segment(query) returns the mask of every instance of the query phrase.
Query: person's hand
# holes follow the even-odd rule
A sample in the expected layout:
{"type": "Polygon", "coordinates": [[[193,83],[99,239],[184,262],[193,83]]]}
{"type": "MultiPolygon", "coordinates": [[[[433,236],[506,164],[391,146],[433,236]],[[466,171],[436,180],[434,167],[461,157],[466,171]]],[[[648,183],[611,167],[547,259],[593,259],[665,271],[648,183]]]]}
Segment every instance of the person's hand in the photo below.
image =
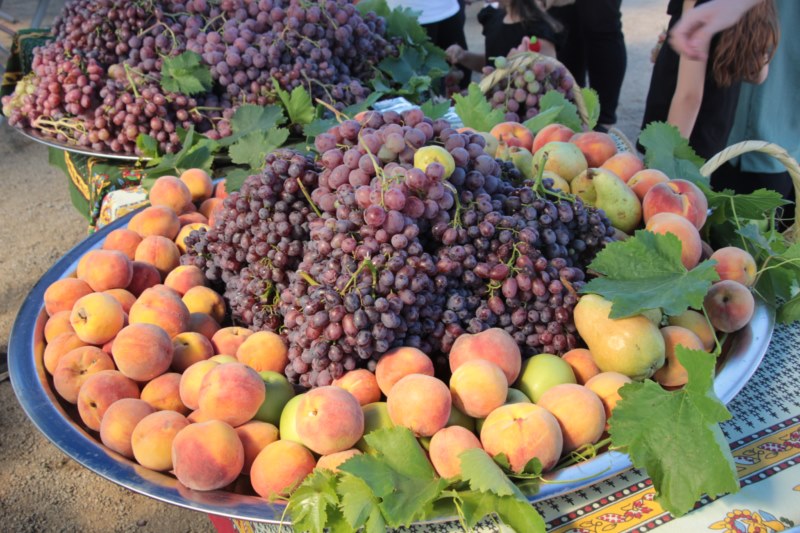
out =
{"type": "Polygon", "coordinates": [[[711,38],[717,33],[736,24],[743,14],[763,0],[714,0],[696,7],[683,14],[670,33],[670,44],[675,51],[693,60],[707,60],[711,38]]]}
{"type": "Polygon", "coordinates": [[[460,63],[464,56],[466,52],[460,45],[456,44],[452,44],[445,50],[445,54],[447,59],[451,64],[455,64],[460,63]]]}

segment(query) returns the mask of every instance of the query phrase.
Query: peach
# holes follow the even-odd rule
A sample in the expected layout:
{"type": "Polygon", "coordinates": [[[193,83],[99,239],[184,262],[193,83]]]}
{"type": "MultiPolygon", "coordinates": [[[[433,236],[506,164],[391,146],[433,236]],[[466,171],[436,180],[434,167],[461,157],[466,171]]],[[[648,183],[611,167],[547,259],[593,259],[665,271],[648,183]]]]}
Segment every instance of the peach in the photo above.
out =
{"type": "Polygon", "coordinates": [[[531,153],[536,153],[541,147],[550,142],[556,141],[561,142],[568,142],[576,133],[570,128],[561,124],[553,123],[544,127],[535,134],[531,149],[531,153]]]}
{"type": "Polygon", "coordinates": [[[504,403],[506,399],[508,390],[508,384],[506,376],[501,368],[492,362],[480,359],[476,359],[463,362],[453,373],[450,380],[450,392],[452,397],[453,405],[468,416],[479,418],[485,418],[492,411],[504,403]]]}
{"type": "Polygon", "coordinates": [[[679,345],[691,350],[704,350],[703,344],[699,337],[689,329],[678,326],[667,326],[660,329],[665,342],[665,351],[666,357],[664,366],[655,372],[652,379],[665,387],[680,387],[686,384],[688,380],[688,374],[686,370],[679,361],[676,354],[676,347],[679,345]]]}
{"type": "Polygon", "coordinates": [[[130,459],[134,458],[131,441],[134,428],[144,417],[155,412],[154,408],[144,400],[133,398],[123,398],[113,403],[107,410],[101,421],[100,430],[100,438],[102,443],[110,449],[130,459]]]}
{"type": "Polygon", "coordinates": [[[452,403],[452,397],[446,384],[434,377],[422,374],[410,374],[399,380],[392,388],[387,397],[387,408],[393,424],[411,429],[417,436],[430,437],[447,424],[450,414],[452,403]]]}
{"type": "Polygon", "coordinates": [[[239,363],[238,359],[234,356],[226,354],[216,354],[208,359],[216,362],[220,364],[229,363],[239,363]]]}
{"type": "Polygon", "coordinates": [[[733,246],[721,248],[713,252],[710,258],[718,262],[715,268],[721,280],[734,280],[748,287],[752,287],[755,282],[757,272],[757,268],[755,260],[751,254],[744,249],[733,246]]]}
{"type": "Polygon", "coordinates": [[[114,361],[104,352],[95,346],[81,346],[66,353],[59,359],[53,377],[54,388],[63,399],[73,404],[77,403],[79,390],[83,384],[91,375],[104,370],[115,370],[114,361]]]}
{"type": "Polygon", "coordinates": [[[162,281],[169,272],[180,264],[180,251],[174,241],[165,237],[156,235],[152,235],[144,238],[137,248],[135,255],[135,260],[144,262],[150,264],[158,270],[162,281]]]}
{"type": "Polygon", "coordinates": [[[688,329],[695,333],[702,342],[704,350],[709,352],[713,350],[715,346],[715,336],[714,331],[709,322],[702,313],[689,309],[679,315],[668,317],[668,324],[671,326],[680,326],[688,329]]]}
{"type": "Polygon", "coordinates": [[[216,183],[214,187],[214,192],[212,197],[217,198],[224,200],[228,195],[227,186],[227,182],[225,178],[223,178],[216,183]]]}
{"type": "Polygon", "coordinates": [[[356,398],[361,406],[376,402],[381,399],[381,391],[379,387],[374,373],[366,369],[356,369],[346,373],[339,378],[333,381],[333,386],[339,387],[348,391],[356,398]]]}
{"type": "MultiPolygon", "coordinates": [[[[632,382],[631,378],[623,374],[615,372],[601,372],[586,382],[585,387],[595,393],[601,400],[604,406],[607,423],[610,418],[617,403],[621,398],[619,393],[619,389],[626,384],[632,382]]],[[[606,423],[606,430],[609,424],[606,423]]]]}
{"type": "Polygon", "coordinates": [[[180,388],[181,374],[173,372],[168,372],[157,377],[145,384],[141,391],[140,398],[152,406],[157,410],[171,410],[186,415],[190,412],[189,408],[182,403],[180,396],[180,388]]]}
{"type": "Polygon", "coordinates": [[[265,371],[272,371],[282,373],[289,361],[288,356],[288,348],[285,342],[278,334],[268,331],[260,331],[249,335],[237,349],[235,355],[238,361],[249,366],[258,372],[265,371]]]}
{"type": "Polygon", "coordinates": [[[47,344],[44,351],[43,360],[45,368],[51,375],[55,372],[58,362],[62,356],[74,349],[88,344],[79,338],[77,334],[73,330],[62,333],[57,336],[47,344]]]}
{"type": "Polygon", "coordinates": [[[521,353],[519,347],[510,334],[501,328],[491,328],[476,334],[461,334],[453,344],[449,357],[450,369],[454,372],[464,362],[475,359],[483,359],[497,364],[503,371],[507,378],[509,384],[514,383],[519,375],[521,367],[521,353]]]}
{"type": "Polygon", "coordinates": [[[192,490],[205,491],[220,489],[233,483],[242,472],[245,459],[244,447],[236,431],[229,425],[220,421],[213,420],[205,422],[192,424],[181,429],[175,436],[172,442],[171,459],[174,473],[179,482],[192,490]]]}
{"type": "Polygon", "coordinates": [[[353,447],[363,435],[364,429],[364,414],[358,400],[346,390],[332,386],[324,386],[308,391],[299,402],[297,410],[296,429],[298,434],[304,446],[321,455],[325,455],[343,451],[353,447]]]}
{"type": "Polygon", "coordinates": [[[176,436],[181,430],[190,425],[189,420],[183,415],[177,412],[165,410],[166,411],[157,411],[146,416],[139,421],[134,428],[131,437],[131,445],[134,456],[138,463],[147,468],[158,471],[167,471],[173,469],[172,452],[173,442],[176,436]]]}
{"type": "Polygon", "coordinates": [[[628,183],[633,176],[645,168],[642,160],[635,154],[631,152],[621,152],[612,156],[603,163],[600,167],[611,171],[620,178],[623,182],[628,183]]]}
{"type": "Polygon", "coordinates": [[[198,394],[198,408],[210,418],[221,420],[235,427],[251,420],[265,400],[265,385],[258,373],[248,366],[237,362],[220,364],[210,369],[203,378],[198,394]]]}
{"type": "Polygon", "coordinates": [[[530,151],[533,143],[533,135],[529,129],[520,123],[512,121],[507,121],[496,125],[490,130],[490,134],[496,138],[501,144],[503,143],[509,146],[519,146],[525,148],[530,151]]]}
{"type": "Polygon", "coordinates": [[[207,313],[220,323],[224,321],[226,312],[226,305],[222,295],[210,288],[200,285],[188,289],[181,299],[183,301],[190,313],[200,312],[201,313],[207,313]]]}
{"type": "Polygon", "coordinates": [[[360,450],[353,448],[321,456],[318,460],[315,469],[320,470],[328,470],[334,473],[339,473],[339,466],[346,462],[349,459],[354,456],[362,453],[360,450]]]}
{"type": "Polygon", "coordinates": [[[707,199],[699,187],[689,181],[678,179],[674,179],[667,182],[656,184],[649,190],[642,201],[643,213],[646,224],[653,215],[666,212],[674,213],[687,218],[699,231],[707,220],[708,204],[707,199]]]}
{"type": "Polygon", "coordinates": [[[212,369],[221,363],[210,360],[199,361],[193,364],[183,372],[179,385],[179,395],[182,402],[188,408],[194,410],[199,408],[199,392],[205,375],[212,369]]]}
{"type": "Polygon", "coordinates": [[[188,205],[192,203],[192,193],[185,183],[178,178],[173,176],[162,176],[157,179],[150,190],[149,195],[150,203],[154,206],[165,206],[171,209],[177,214],[184,212],[188,205]]]}
{"type": "Polygon", "coordinates": [[[129,315],[130,324],[141,323],[147,323],[157,325],[163,328],[171,339],[178,334],[188,330],[188,326],[190,314],[186,306],[175,291],[162,285],[156,285],[145,290],[139,297],[131,309],[129,315]]]}
{"type": "Polygon", "coordinates": [[[537,404],[551,413],[559,423],[563,439],[562,453],[568,453],[589,444],[597,442],[602,436],[606,423],[604,404],[597,394],[582,385],[574,384],[560,384],[549,389],[542,395],[537,404]]]}
{"type": "Polygon", "coordinates": [[[566,361],[571,366],[576,379],[577,383],[583,385],[592,377],[600,373],[600,369],[598,368],[590,351],[584,348],[575,348],[563,354],[562,359],[566,361]]]}
{"type": "Polygon", "coordinates": [[[132,266],[133,274],[131,282],[125,289],[137,297],[141,295],[145,290],[161,283],[161,275],[157,269],[151,264],[141,261],[133,261],[132,266]]]}
{"type": "Polygon", "coordinates": [[[175,241],[181,254],[187,253],[187,246],[185,240],[191,233],[193,231],[203,229],[209,229],[207,223],[199,222],[192,222],[185,225],[181,226],[180,230],[175,238],[175,241]]]}
{"type": "Polygon", "coordinates": [[[501,453],[505,454],[513,471],[517,473],[522,472],[529,461],[535,457],[541,462],[543,472],[552,469],[557,463],[563,449],[563,438],[558,421],[550,412],[538,405],[529,403],[517,403],[502,406],[496,409],[487,417],[481,430],[480,441],[485,451],[493,457],[501,453]]]}
{"type": "Polygon", "coordinates": [[[44,329],[44,336],[47,343],[51,343],[55,338],[63,333],[74,333],[70,320],[71,309],[69,310],[65,310],[55,313],[47,319],[44,329]]]}
{"type": "Polygon", "coordinates": [[[149,236],[161,236],[174,241],[180,230],[180,222],[175,211],[168,207],[164,206],[150,206],[135,214],[130,220],[128,224],[128,229],[134,232],[144,239],[149,236]]]}
{"type": "Polygon", "coordinates": [[[199,223],[208,226],[208,218],[204,215],[198,211],[190,212],[183,213],[178,216],[179,223],[181,228],[182,228],[190,224],[194,224],[199,223]]]}
{"type": "Polygon", "coordinates": [[[243,344],[246,339],[254,333],[250,329],[234,326],[231,326],[220,329],[210,338],[216,354],[225,354],[235,356],[239,347],[243,344]]]}
{"type": "Polygon", "coordinates": [[[450,426],[442,429],[435,433],[430,440],[429,449],[430,460],[439,476],[446,479],[453,478],[461,475],[461,465],[460,454],[469,449],[477,448],[482,449],[480,441],[471,431],[460,426],[450,426]]]}
{"type": "Polygon", "coordinates": [[[170,271],[164,280],[164,285],[174,290],[182,296],[190,289],[197,286],[204,286],[206,282],[205,274],[195,265],[181,265],[170,271]]]}
{"type": "Polygon", "coordinates": [[[667,183],[670,179],[666,174],[656,169],[643,169],[633,175],[627,183],[637,196],[641,202],[649,190],[658,183],[667,183]]]}
{"type": "Polygon", "coordinates": [[[271,501],[281,498],[287,498],[315,468],[316,462],[310,451],[300,444],[292,441],[279,440],[266,446],[257,456],[250,470],[251,483],[254,489],[261,497],[271,501]]]}
{"type": "Polygon", "coordinates": [[[242,472],[248,475],[255,459],[262,449],[273,442],[278,441],[278,428],[272,424],[265,422],[254,420],[234,428],[243,446],[244,454],[244,462],[242,472]]]}
{"type": "Polygon", "coordinates": [[[89,344],[100,345],[114,338],[124,325],[125,315],[121,305],[111,296],[104,293],[93,293],[82,297],[75,302],[70,317],[70,322],[77,336],[83,341],[89,344]]]}
{"type": "Polygon", "coordinates": [[[111,289],[103,291],[105,293],[111,296],[120,303],[124,312],[128,314],[133,304],[136,300],[136,297],[132,293],[125,289],[119,288],[111,289]]]}
{"type": "Polygon", "coordinates": [[[211,358],[214,354],[214,350],[210,340],[201,334],[196,332],[183,332],[172,338],[173,352],[171,367],[175,372],[181,373],[194,363],[211,358]]]}
{"type": "Polygon", "coordinates": [[[648,221],[646,225],[646,229],[655,233],[662,234],[670,233],[676,236],[681,242],[681,260],[683,265],[690,270],[698,264],[702,253],[702,243],[700,235],[696,227],[687,219],[680,215],[672,213],[665,212],[653,215],[648,221]]]}
{"type": "Polygon", "coordinates": [[[747,325],[754,313],[755,301],[750,289],[737,281],[731,280],[724,280],[712,285],[705,297],[703,304],[712,325],[716,330],[728,333],[737,331],[747,325]]]}
{"type": "Polygon", "coordinates": [[[617,153],[617,146],[612,137],[605,133],[593,131],[575,133],[568,141],[578,146],[585,157],[589,168],[597,168],[602,166],[606,161],[617,153]]]}
{"type": "Polygon", "coordinates": [[[95,431],[99,431],[102,418],[109,407],[116,401],[123,398],[139,398],[139,389],[136,383],[115,370],[103,370],[89,376],[79,389],[77,403],[80,418],[87,427],[95,431]]]}
{"type": "Polygon", "coordinates": [[[223,199],[213,197],[206,200],[201,203],[199,208],[199,212],[207,218],[209,226],[212,226],[211,221],[212,217],[212,213],[219,210],[223,207],[223,199]]]}
{"type": "Polygon", "coordinates": [[[141,235],[129,228],[119,228],[110,232],[103,241],[102,249],[107,250],[116,250],[122,252],[133,262],[136,248],[142,239],[141,235]]]}
{"type": "Polygon", "coordinates": [[[132,261],[122,252],[114,250],[106,250],[98,249],[89,251],[80,259],[77,269],[78,278],[84,280],[93,290],[98,292],[116,288],[124,288],[128,286],[133,276],[132,261]]]}
{"type": "Polygon", "coordinates": [[[210,342],[215,333],[221,329],[219,323],[206,313],[190,313],[190,316],[187,329],[190,331],[199,333],[206,337],[210,342]]]}
{"type": "Polygon", "coordinates": [[[381,391],[387,396],[392,387],[402,378],[411,374],[424,374],[430,376],[434,375],[433,361],[424,353],[418,349],[411,347],[401,347],[388,350],[378,361],[375,370],[376,380],[381,391]]]}
{"type": "Polygon", "coordinates": [[[172,363],[173,353],[173,344],[167,332],[159,326],[147,323],[134,323],[122,329],[117,335],[112,348],[112,354],[119,371],[129,378],[142,382],[151,380],[167,371],[172,363]]]}
{"type": "Polygon", "coordinates": [[[205,170],[197,168],[191,168],[186,170],[179,176],[179,180],[185,184],[191,193],[192,202],[201,202],[211,197],[213,193],[213,183],[210,176],[205,170]]]}
{"type": "Polygon", "coordinates": [[[44,306],[49,317],[61,311],[71,311],[76,301],[85,296],[94,292],[87,282],[81,279],[75,278],[64,278],[56,281],[49,285],[44,294],[44,306]]]}

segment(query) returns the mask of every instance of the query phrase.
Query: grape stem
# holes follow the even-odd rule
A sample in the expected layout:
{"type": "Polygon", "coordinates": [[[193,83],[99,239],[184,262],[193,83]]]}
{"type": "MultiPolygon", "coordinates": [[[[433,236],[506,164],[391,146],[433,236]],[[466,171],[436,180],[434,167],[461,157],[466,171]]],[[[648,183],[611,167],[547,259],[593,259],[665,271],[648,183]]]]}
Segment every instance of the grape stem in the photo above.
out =
{"type": "Polygon", "coordinates": [[[77,135],[83,135],[87,133],[86,129],[83,124],[68,117],[63,117],[57,120],[48,119],[48,118],[39,117],[32,122],[33,127],[42,131],[54,134],[61,134],[70,139],[77,141],[77,135]]]}
{"type": "Polygon", "coordinates": [[[309,285],[314,286],[320,286],[320,283],[315,280],[307,273],[303,271],[299,270],[298,269],[297,274],[299,276],[306,281],[309,285]]]}
{"type": "Polygon", "coordinates": [[[343,297],[353,285],[355,285],[358,276],[363,272],[364,268],[367,268],[370,272],[372,276],[372,280],[373,288],[377,283],[377,270],[373,262],[367,257],[360,263],[358,268],[351,276],[346,284],[339,293],[343,297]]]}
{"type": "Polygon", "coordinates": [[[560,462],[557,464],[556,469],[564,468],[590,459],[596,457],[600,450],[611,444],[612,439],[609,437],[594,444],[587,444],[573,451],[560,462]]]}
{"type": "Polygon", "coordinates": [[[313,201],[308,191],[302,182],[301,178],[297,176],[296,180],[303,194],[310,205],[317,215],[317,216],[321,217],[322,213],[318,207],[313,201]]]}

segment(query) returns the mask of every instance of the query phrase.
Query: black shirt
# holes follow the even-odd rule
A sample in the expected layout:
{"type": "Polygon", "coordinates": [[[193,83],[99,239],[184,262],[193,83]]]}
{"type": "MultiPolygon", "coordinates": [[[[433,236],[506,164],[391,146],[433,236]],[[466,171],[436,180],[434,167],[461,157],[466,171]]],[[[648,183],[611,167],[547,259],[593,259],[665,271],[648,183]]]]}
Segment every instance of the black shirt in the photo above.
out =
{"type": "Polygon", "coordinates": [[[508,24],[502,22],[507,13],[501,8],[496,8],[486,5],[478,14],[478,21],[483,27],[483,34],[485,38],[485,53],[487,60],[500,56],[507,56],[510,51],[520,45],[524,37],[530,37],[535,36],[555,44],[559,36],[546,21],[542,19],[508,24]]]}

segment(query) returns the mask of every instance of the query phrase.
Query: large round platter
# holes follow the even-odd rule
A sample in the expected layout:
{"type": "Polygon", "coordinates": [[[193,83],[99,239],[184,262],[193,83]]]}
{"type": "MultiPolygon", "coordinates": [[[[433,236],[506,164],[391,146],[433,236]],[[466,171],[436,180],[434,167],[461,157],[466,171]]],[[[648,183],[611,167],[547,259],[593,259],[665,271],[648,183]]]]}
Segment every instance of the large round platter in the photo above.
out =
{"type": "Polygon", "coordinates": [[[31,129],[12,128],[14,130],[27,138],[51,148],[87,156],[113,160],[128,161],[136,162],[137,161],[147,161],[151,158],[130,154],[107,152],[101,152],[95,151],[90,148],[82,147],[76,144],[72,144],[59,141],[53,138],[43,137],[38,131],[31,129]]]}
{"type": "MultiPolygon", "coordinates": [[[[125,225],[132,214],[115,222],[84,240],[65,255],[40,279],[27,296],[14,324],[9,345],[9,368],[12,385],[24,410],[41,432],[67,455],[87,468],[115,483],[158,500],[210,514],[258,522],[279,523],[285,506],[267,503],[258,497],[221,491],[197,492],[185,488],[172,476],[146,469],[104,447],[80,423],[74,406],[63,403],[57,397],[43,365],[45,313],[43,303],[44,292],[50,284],[74,271],[79,258],[90,249],[99,248],[108,232],[125,225]]],[[[724,358],[720,364],[715,382],[715,393],[726,404],[741,390],[758,367],[768,347],[774,326],[774,312],[759,300],[753,319],[748,326],[730,338],[724,358]]],[[[588,461],[548,474],[538,493],[530,498],[532,503],[584,488],[620,473],[632,467],[628,455],[617,452],[605,452],[588,461]]]]}

